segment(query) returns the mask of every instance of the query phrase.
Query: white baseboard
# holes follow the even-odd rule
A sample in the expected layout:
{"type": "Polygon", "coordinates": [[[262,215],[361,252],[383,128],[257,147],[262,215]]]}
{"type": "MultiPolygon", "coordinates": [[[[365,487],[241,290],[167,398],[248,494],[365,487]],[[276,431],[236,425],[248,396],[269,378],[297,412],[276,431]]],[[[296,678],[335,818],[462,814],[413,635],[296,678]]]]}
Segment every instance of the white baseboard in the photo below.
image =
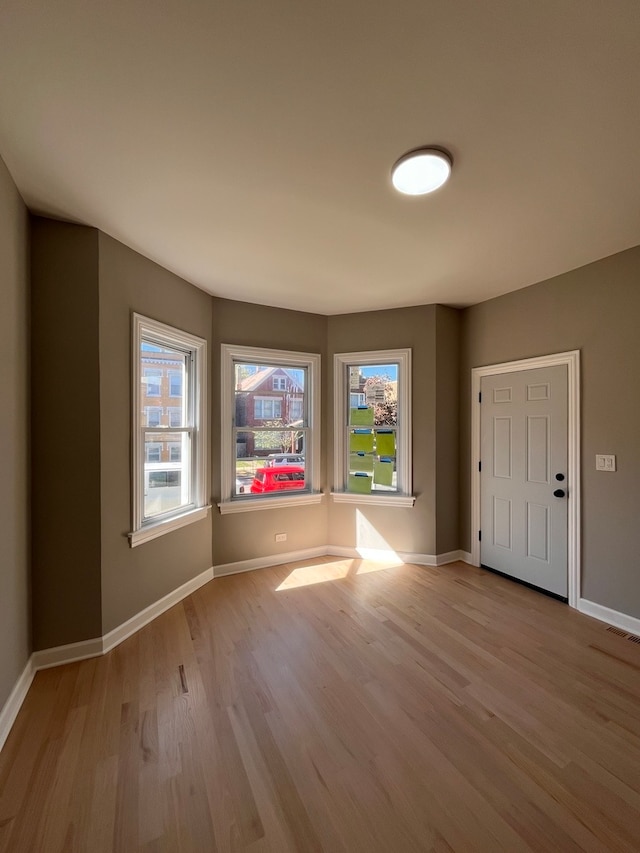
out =
{"type": "Polygon", "coordinates": [[[209,568],[146,608],[103,636],[101,653],[106,653],[183,599],[214,578],[214,568],[209,568]]]}
{"type": "Polygon", "coordinates": [[[289,552],[284,552],[266,557],[257,558],[214,566],[213,573],[215,578],[269,567],[291,562],[295,562],[319,557],[327,555],[327,548],[323,546],[318,547],[289,552]]]}
{"type": "Polygon", "coordinates": [[[102,637],[91,639],[74,643],[37,651],[33,653],[31,657],[35,671],[78,661],[97,656],[103,654],[102,637]]]}
{"type": "Polygon", "coordinates": [[[36,673],[39,670],[74,662],[101,655],[109,651],[171,607],[214,578],[213,567],[209,569],[187,582],[103,636],[79,642],[33,652],[23,672],[4,706],[0,710],[0,751],[4,744],[36,673]]]}
{"type": "Polygon", "coordinates": [[[359,559],[367,559],[386,562],[395,560],[400,562],[434,567],[443,565],[460,560],[468,562],[471,556],[466,552],[458,550],[436,555],[431,555],[408,552],[398,552],[391,550],[358,548],[329,545],[326,550],[327,554],[344,558],[359,559]]]}
{"type": "Polygon", "coordinates": [[[12,727],[33,680],[36,671],[33,665],[32,657],[30,657],[23,671],[19,677],[12,691],[4,705],[0,710],[0,749],[1,751],[12,727]]]}
{"type": "Polygon", "coordinates": [[[377,549],[371,548],[329,545],[326,549],[326,554],[346,559],[362,559],[381,562],[416,563],[422,565],[436,565],[434,556],[409,553],[407,552],[398,552],[391,549],[377,549]]]}
{"type": "Polygon", "coordinates": [[[582,598],[579,598],[577,608],[580,612],[628,632],[640,637],[640,619],[620,612],[582,598]]]}
{"type": "Polygon", "coordinates": [[[458,561],[469,563],[471,562],[471,554],[461,550],[452,551],[437,555],[436,560],[436,565],[439,566],[458,561]]]}
{"type": "Polygon", "coordinates": [[[290,552],[285,552],[269,556],[230,563],[217,565],[213,570],[215,578],[302,560],[312,559],[323,556],[333,556],[345,559],[366,559],[376,561],[389,562],[396,561],[428,566],[438,566],[458,560],[470,561],[470,555],[463,551],[454,551],[439,555],[429,555],[380,549],[356,548],[345,546],[330,545],[290,552]]]}

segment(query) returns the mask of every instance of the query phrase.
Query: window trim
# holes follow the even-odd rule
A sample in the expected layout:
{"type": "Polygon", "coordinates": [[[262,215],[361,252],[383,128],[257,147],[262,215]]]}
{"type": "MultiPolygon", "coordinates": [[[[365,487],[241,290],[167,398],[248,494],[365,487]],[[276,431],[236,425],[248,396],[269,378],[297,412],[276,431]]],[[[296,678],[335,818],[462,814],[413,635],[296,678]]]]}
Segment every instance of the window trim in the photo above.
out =
{"type": "Polygon", "coordinates": [[[365,351],[334,354],[334,463],[332,500],[337,503],[369,504],[383,506],[414,507],[415,497],[412,493],[412,444],[411,399],[412,381],[410,348],[390,350],[365,351]],[[346,437],[347,415],[347,396],[350,390],[347,386],[346,370],[349,365],[371,365],[398,364],[398,412],[396,469],[399,489],[397,493],[383,492],[364,495],[347,492],[345,488],[347,457],[346,437]]]}
{"type": "MultiPolygon", "coordinates": [[[[207,498],[207,467],[208,429],[207,406],[207,341],[199,337],[134,312],[132,318],[132,410],[131,414],[132,466],[131,482],[132,486],[132,529],[128,536],[130,547],[134,547],[185,525],[206,517],[210,508],[207,498]],[[174,348],[191,357],[193,421],[194,446],[191,456],[192,500],[190,504],[156,518],[145,521],[143,517],[145,451],[140,437],[144,428],[149,428],[140,422],[143,402],[142,389],[141,343],[145,337],[161,345],[174,348]]],[[[159,432],[171,430],[168,426],[153,428],[159,432]]]]}
{"type": "Polygon", "coordinates": [[[321,503],[323,496],[321,492],[321,423],[320,412],[321,390],[321,354],[226,344],[221,344],[221,499],[218,505],[221,514],[321,503]],[[305,450],[305,465],[311,490],[288,495],[232,496],[235,480],[235,455],[232,451],[235,410],[234,394],[235,390],[235,376],[234,365],[237,361],[286,367],[306,367],[309,386],[308,396],[310,441],[305,450]]]}

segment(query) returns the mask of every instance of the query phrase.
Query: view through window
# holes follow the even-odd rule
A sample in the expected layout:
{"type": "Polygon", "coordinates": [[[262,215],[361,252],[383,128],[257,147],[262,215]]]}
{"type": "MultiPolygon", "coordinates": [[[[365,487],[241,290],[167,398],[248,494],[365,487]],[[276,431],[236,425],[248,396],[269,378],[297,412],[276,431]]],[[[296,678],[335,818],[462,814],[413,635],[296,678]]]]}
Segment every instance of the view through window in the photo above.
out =
{"type": "Polygon", "coordinates": [[[304,490],[310,487],[306,474],[306,453],[309,428],[308,367],[294,364],[289,365],[234,361],[234,416],[233,443],[235,454],[235,483],[232,496],[253,495],[274,495],[278,493],[304,490]]]}
{"type": "Polygon", "coordinates": [[[176,349],[159,345],[143,338],[140,345],[141,377],[141,404],[142,438],[145,450],[144,455],[143,519],[150,519],[189,505],[191,501],[189,451],[192,428],[188,422],[187,412],[188,402],[184,380],[187,370],[188,354],[176,349]]]}
{"type": "Polygon", "coordinates": [[[397,473],[398,385],[398,363],[380,364],[347,364],[347,379],[349,402],[347,409],[346,444],[348,459],[346,490],[353,493],[368,494],[378,492],[398,492],[397,473]]]}

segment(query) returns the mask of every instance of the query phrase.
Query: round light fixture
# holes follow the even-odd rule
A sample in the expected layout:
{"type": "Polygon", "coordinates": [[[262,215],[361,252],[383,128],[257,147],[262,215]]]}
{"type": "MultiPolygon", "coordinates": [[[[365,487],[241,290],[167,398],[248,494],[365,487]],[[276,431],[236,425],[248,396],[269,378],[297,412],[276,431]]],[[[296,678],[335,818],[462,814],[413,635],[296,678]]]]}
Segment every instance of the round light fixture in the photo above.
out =
{"type": "Polygon", "coordinates": [[[431,148],[419,148],[408,152],[395,163],[392,170],[392,182],[395,189],[404,194],[413,195],[423,195],[434,191],[443,185],[448,179],[451,172],[452,162],[450,156],[442,150],[431,148]]]}

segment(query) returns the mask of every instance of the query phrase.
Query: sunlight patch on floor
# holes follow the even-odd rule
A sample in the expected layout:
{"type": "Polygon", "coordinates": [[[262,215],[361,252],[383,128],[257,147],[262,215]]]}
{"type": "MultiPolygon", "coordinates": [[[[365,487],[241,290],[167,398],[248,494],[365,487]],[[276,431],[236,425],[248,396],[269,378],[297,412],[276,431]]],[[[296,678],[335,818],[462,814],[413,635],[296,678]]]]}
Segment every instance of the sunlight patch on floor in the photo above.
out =
{"type": "Polygon", "coordinates": [[[401,560],[378,559],[372,560],[345,560],[315,563],[311,565],[293,569],[284,581],[277,587],[276,591],[295,589],[329,581],[341,580],[349,576],[366,574],[403,565],[401,560]]]}
{"type": "Polygon", "coordinates": [[[289,575],[275,590],[278,591],[302,587],[329,581],[337,580],[345,578],[351,570],[354,561],[350,560],[341,560],[343,561],[323,562],[315,563],[315,564],[294,569],[289,575]]]}
{"type": "Polygon", "coordinates": [[[392,549],[384,538],[373,526],[360,510],[356,510],[356,551],[361,559],[348,559],[328,561],[321,560],[308,565],[293,569],[284,581],[277,587],[276,591],[289,590],[313,585],[329,581],[341,580],[349,576],[362,575],[404,565],[404,560],[392,549]]]}

